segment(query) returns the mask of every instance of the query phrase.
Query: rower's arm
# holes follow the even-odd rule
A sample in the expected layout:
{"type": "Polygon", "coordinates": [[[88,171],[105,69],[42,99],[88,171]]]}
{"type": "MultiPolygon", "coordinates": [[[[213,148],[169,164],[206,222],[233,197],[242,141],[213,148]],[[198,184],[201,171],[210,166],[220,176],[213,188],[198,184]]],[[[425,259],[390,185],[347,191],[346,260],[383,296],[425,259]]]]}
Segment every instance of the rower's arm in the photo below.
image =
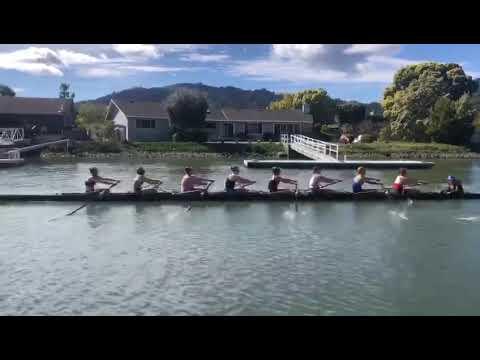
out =
{"type": "Polygon", "coordinates": [[[157,184],[160,185],[162,184],[162,181],[154,179],[149,179],[151,178],[144,177],[144,181],[150,184],[155,185],[157,184]]]}
{"type": "Polygon", "coordinates": [[[237,176],[236,179],[239,183],[244,184],[254,184],[255,182],[256,181],[252,181],[245,178],[243,178],[239,176],[237,176]]]}
{"type": "Polygon", "coordinates": [[[331,184],[338,182],[340,181],[337,179],[332,179],[327,177],[321,176],[319,180],[319,181],[331,184]]]}
{"type": "Polygon", "coordinates": [[[291,184],[297,184],[297,181],[295,180],[290,179],[286,178],[279,177],[279,181],[284,183],[291,184]]]}
{"type": "Polygon", "coordinates": [[[369,184],[376,185],[380,183],[380,180],[375,178],[367,178],[369,177],[365,178],[365,182],[369,184]]]}
{"type": "Polygon", "coordinates": [[[97,177],[96,180],[98,182],[109,185],[112,185],[120,181],[114,179],[108,178],[97,177]]]}

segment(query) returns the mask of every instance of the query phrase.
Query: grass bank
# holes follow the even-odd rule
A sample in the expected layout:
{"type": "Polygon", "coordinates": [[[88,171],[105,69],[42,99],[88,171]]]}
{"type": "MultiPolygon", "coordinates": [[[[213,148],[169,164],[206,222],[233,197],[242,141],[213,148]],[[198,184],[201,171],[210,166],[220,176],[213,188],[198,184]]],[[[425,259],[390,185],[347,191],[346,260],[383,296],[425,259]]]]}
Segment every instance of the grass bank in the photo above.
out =
{"type": "MultiPolygon", "coordinates": [[[[237,156],[247,156],[253,158],[277,158],[280,153],[284,151],[283,146],[279,143],[263,142],[259,142],[248,144],[206,144],[190,142],[142,142],[126,144],[122,144],[117,142],[101,143],[92,141],[86,142],[78,142],[72,148],[72,154],[66,157],[98,158],[124,157],[153,158],[206,158],[210,157],[219,158],[223,157],[226,158],[237,156]]],[[[53,152],[45,152],[43,156],[49,158],[61,157],[62,158],[67,156],[62,152],[53,152]]]]}
{"type": "Polygon", "coordinates": [[[467,147],[446,144],[434,143],[421,143],[399,142],[372,142],[374,143],[357,144],[341,145],[340,152],[340,157],[344,154],[349,158],[425,158],[476,158],[480,157],[479,153],[472,153],[467,147]]]}

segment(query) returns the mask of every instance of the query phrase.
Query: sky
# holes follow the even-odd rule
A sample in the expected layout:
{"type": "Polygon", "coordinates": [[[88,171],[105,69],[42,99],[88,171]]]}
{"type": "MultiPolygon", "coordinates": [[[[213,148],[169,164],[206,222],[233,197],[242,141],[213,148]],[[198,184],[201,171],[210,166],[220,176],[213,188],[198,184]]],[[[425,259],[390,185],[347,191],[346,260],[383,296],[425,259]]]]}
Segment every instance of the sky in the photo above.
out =
{"type": "Polygon", "coordinates": [[[146,88],[157,87],[179,83],[201,83],[213,86],[232,86],[250,90],[263,88],[279,93],[294,92],[306,89],[323,88],[333,97],[364,102],[380,101],[385,87],[390,84],[396,71],[406,65],[429,61],[459,63],[472,78],[480,77],[480,45],[442,44],[425,45],[373,44],[167,44],[0,44],[0,84],[8,85],[16,91],[17,96],[34,97],[57,97],[60,83],[69,83],[77,101],[97,98],[111,93],[138,86],[146,88]]]}

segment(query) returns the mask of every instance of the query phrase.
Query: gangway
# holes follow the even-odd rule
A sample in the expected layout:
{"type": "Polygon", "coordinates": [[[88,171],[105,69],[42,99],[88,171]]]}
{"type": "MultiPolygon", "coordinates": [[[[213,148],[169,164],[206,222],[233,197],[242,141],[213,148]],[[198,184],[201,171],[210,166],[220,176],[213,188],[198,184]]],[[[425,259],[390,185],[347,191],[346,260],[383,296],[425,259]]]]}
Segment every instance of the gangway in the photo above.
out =
{"type": "Polygon", "coordinates": [[[308,137],[303,135],[293,134],[281,134],[281,141],[284,145],[289,147],[293,150],[313,160],[333,162],[339,162],[338,158],[339,156],[339,144],[326,142],[308,137]]]}
{"type": "Polygon", "coordinates": [[[0,145],[8,146],[9,145],[13,145],[17,142],[20,142],[24,140],[24,129],[22,128],[0,128],[0,145]]]}

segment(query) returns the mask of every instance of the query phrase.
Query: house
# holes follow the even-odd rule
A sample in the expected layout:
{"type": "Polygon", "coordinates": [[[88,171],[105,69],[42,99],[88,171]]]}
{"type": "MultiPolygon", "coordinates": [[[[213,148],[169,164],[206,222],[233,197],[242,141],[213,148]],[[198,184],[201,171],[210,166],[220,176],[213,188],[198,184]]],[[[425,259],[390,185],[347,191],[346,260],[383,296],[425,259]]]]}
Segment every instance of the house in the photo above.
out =
{"type": "Polygon", "coordinates": [[[245,109],[224,109],[207,115],[206,121],[210,139],[226,139],[245,138],[252,139],[273,138],[278,139],[281,133],[290,133],[310,135],[312,131],[313,119],[311,115],[301,110],[267,110],[245,109]]]}
{"type": "Polygon", "coordinates": [[[11,128],[22,129],[25,133],[25,137],[29,138],[31,134],[37,132],[43,135],[61,135],[71,130],[74,124],[76,113],[72,99],[46,98],[37,98],[0,96],[0,129],[11,128]]]}
{"type": "MultiPolygon", "coordinates": [[[[259,109],[222,109],[207,113],[206,120],[206,131],[210,140],[247,139],[278,138],[281,133],[311,134],[312,130],[313,119],[311,115],[301,110],[283,110],[275,111],[259,109]]],[[[160,103],[152,102],[120,101],[112,99],[107,110],[106,120],[113,120],[119,139],[129,141],[169,141],[171,137],[171,123],[166,107],[160,103]]]]}
{"type": "Polygon", "coordinates": [[[155,102],[120,101],[112,99],[107,107],[106,120],[111,120],[114,122],[116,131],[120,140],[132,142],[137,141],[170,141],[171,137],[170,128],[170,122],[167,110],[161,103],[155,102]]]}

